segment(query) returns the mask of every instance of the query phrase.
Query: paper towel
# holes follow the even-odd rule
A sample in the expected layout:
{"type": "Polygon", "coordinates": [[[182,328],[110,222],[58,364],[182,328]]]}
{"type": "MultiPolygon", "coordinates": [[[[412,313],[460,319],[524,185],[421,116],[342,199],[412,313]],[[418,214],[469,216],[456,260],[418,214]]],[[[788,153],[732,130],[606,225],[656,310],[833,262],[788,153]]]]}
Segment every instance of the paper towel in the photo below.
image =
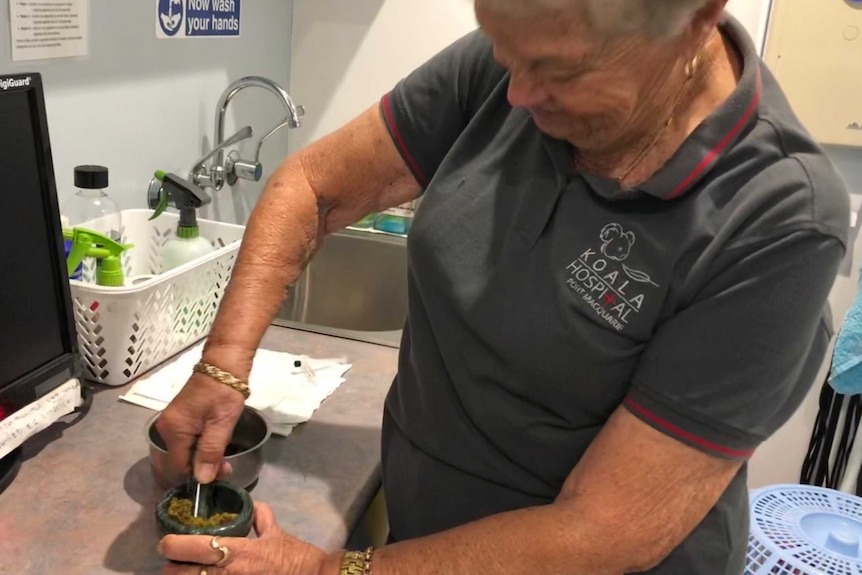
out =
{"type": "MultiPolygon", "coordinates": [[[[250,396],[245,403],[263,412],[271,424],[272,432],[282,435],[289,435],[295,425],[309,420],[324,400],[336,390],[345,380],[343,376],[352,367],[345,358],[319,359],[262,349],[257,352],[249,380],[250,396]],[[293,367],[296,360],[301,361],[301,367],[293,367]]],[[[164,409],[183,387],[191,374],[194,366],[201,358],[203,347],[202,343],[187,351],[166,365],[138,380],[120,399],[156,411],[164,409]]]]}

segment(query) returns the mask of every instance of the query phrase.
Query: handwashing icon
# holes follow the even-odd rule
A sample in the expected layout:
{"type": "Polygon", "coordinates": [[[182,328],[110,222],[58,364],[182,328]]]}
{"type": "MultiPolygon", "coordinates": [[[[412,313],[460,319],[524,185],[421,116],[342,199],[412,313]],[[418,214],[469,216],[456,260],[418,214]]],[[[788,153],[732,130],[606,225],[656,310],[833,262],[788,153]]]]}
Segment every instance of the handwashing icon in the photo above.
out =
{"type": "Polygon", "coordinates": [[[183,5],[182,0],[160,0],[159,5],[159,16],[160,24],[164,33],[169,36],[175,35],[179,29],[183,18],[183,5]],[[175,6],[179,8],[175,13],[175,6]]]}

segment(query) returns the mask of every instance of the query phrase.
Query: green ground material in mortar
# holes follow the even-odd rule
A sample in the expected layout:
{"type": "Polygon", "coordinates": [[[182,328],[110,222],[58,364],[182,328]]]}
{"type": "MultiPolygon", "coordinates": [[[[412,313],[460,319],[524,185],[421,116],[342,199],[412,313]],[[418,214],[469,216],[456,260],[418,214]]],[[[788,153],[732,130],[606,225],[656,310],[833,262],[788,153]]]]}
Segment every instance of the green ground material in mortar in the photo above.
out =
{"type": "Polygon", "coordinates": [[[185,526],[194,527],[214,527],[226,524],[237,518],[238,514],[234,513],[218,513],[207,518],[193,516],[193,503],[190,499],[182,498],[174,498],[169,502],[168,513],[169,517],[185,526]]]}

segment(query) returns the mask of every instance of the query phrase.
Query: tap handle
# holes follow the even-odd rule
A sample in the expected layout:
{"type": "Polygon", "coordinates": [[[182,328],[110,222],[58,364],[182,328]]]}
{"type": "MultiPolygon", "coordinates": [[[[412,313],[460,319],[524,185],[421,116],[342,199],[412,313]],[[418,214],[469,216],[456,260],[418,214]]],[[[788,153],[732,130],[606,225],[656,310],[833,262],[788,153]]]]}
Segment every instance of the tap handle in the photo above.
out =
{"type": "Polygon", "coordinates": [[[238,179],[242,179],[257,182],[261,179],[263,170],[261,163],[256,159],[253,161],[242,160],[238,152],[235,150],[229,154],[225,163],[226,176],[226,180],[229,185],[234,185],[238,179]]]}
{"type": "Polygon", "coordinates": [[[305,110],[304,106],[298,105],[295,109],[295,118],[290,116],[285,117],[282,122],[275,126],[260,139],[256,145],[255,159],[255,163],[259,163],[261,149],[266,140],[268,139],[281,129],[287,127],[299,127],[299,118],[302,118],[305,114],[305,110]]]}
{"type": "Polygon", "coordinates": [[[193,176],[197,176],[203,167],[204,163],[206,162],[219,152],[224,149],[253,136],[253,131],[251,126],[245,126],[236,133],[209,151],[204,156],[197,160],[192,169],[193,176]]]}
{"type": "Polygon", "coordinates": [[[259,162],[261,149],[266,140],[268,139],[278,131],[285,127],[289,127],[291,124],[290,118],[285,118],[281,123],[277,125],[264,135],[258,142],[256,146],[255,158],[255,162],[259,162]]]}
{"type": "MultiPolygon", "coordinates": [[[[225,162],[225,178],[228,184],[232,186],[240,179],[257,182],[261,180],[263,168],[260,162],[260,154],[264,142],[281,129],[293,125],[289,116],[258,140],[255,151],[255,156],[253,161],[243,160],[236,150],[230,152],[225,162]]],[[[298,116],[304,115],[304,110],[300,105],[298,116]]]]}

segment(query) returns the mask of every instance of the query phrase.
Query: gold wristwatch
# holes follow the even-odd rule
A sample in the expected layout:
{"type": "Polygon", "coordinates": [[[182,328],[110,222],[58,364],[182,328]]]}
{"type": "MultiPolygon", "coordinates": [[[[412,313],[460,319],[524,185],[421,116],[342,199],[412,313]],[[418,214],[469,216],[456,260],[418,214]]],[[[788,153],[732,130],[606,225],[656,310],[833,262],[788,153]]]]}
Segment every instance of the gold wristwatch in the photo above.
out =
{"type": "Polygon", "coordinates": [[[373,551],[373,547],[368,547],[364,552],[350,551],[345,553],[339,573],[339,575],[372,575],[371,566],[373,551]]]}

